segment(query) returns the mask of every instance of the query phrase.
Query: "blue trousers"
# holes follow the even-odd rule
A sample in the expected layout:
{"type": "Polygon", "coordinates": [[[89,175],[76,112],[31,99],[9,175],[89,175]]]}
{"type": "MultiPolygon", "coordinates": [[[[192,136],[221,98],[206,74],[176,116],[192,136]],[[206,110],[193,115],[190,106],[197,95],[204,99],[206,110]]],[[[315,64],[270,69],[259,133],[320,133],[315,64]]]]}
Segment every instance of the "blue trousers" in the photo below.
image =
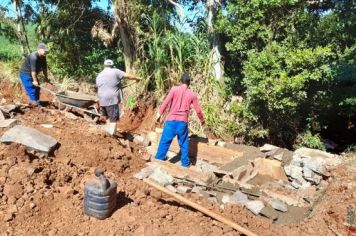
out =
{"type": "Polygon", "coordinates": [[[190,160],[188,154],[189,146],[188,129],[188,125],[186,122],[180,121],[166,121],[164,127],[157,152],[155,158],[160,160],[164,160],[166,159],[166,155],[168,151],[172,141],[176,135],[178,137],[178,141],[181,151],[181,164],[184,168],[185,167],[189,166],[190,162],[190,160]]]}
{"type": "Polygon", "coordinates": [[[20,77],[21,81],[30,100],[34,102],[39,105],[40,102],[39,97],[40,92],[40,88],[33,85],[33,81],[32,77],[28,74],[27,74],[20,72],[20,77]]]}

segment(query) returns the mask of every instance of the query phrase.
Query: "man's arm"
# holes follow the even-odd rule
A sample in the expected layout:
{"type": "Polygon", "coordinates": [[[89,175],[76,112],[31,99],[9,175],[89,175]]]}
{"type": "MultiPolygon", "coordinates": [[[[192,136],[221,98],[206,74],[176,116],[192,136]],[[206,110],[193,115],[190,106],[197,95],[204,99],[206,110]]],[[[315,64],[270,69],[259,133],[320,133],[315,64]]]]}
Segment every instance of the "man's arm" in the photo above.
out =
{"type": "Polygon", "coordinates": [[[125,72],[123,78],[125,79],[139,81],[142,79],[138,77],[125,72]]]}
{"type": "Polygon", "coordinates": [[[38,85],[39,87],[39,81],[37,77],[37,73],[35,71],[31,71],[31,76],[33,80],[33,85],[37,87],[38,85]]]}
{"type": "Polygon", "coordinates": [[[173,99],[173,97],[174,93],[173,88],[172,88],[167,96],[163,102],[160,108],[159,113],[158,113],[156,118],[157,120],[158,121],[165,111],[168,105],[173,99]]]}
{"type": "Polygon", "coordinates": [[[33,85],[35,86],[39,86],[39,81],[37,77],[36,66],[37,57],[32,54],[31,53],[30,59],[31,75],[31,76],[33,80],[33,85]]]}
{"type": "Polygon", "coordinates": [[[205,123],[205,121],[201,108],[200,108],[198,100],[196,96],[195,95],[192,102],[193,104],[193,106],[195,110],[202,125],[206,124],[205,123]]]}

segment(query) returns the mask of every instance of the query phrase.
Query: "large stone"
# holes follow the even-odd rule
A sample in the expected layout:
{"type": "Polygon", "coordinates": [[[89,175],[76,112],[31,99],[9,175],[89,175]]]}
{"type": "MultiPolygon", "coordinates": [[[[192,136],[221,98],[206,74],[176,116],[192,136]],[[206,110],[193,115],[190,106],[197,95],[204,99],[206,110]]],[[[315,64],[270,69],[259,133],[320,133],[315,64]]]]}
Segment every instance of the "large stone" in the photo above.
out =
{"type": "Polygon", "coordinates": [[[52,151],[57,145],[57,140],[34,129],[27,127],[19,125],[14,127],[9,130],[1,137],[0,142],[7,143],[18,143],[23,145],[29,148],[42,152],[48,153],[52,151]]]}
{"type": "Polygon", "coordinates": [[[0,106],[0,110],[4,112],[5,113],[9,113],[16,110],[17,108],[17,106],[13,104],[8,104],[10,105],[6,105],[0,106]]]}
{"type": "Polygon", "coordinates": [[[245,204],[246,208],[248,209],[256,215],[260,214],[260,213],[265,206],[264,206],[263,202],[258,200],[253,200],[255,201],[250,201],[245,204]]]}
{"type": "Polygon", "coordinates": [[[329,158],[332,158],[337,157],[336,155],[322,151],[321,150],[306,148],[305,147],[297,149],[294,153],[299,155],[303,158],[312,157],[329,158]]]}
{"type": "Polygon", "coordinates": [[[264,144],[261,148],[260,146],[260,151],[264,152],[268,152],[279,149],[279,147],[269,144],[264,144]]]}
{"type": "Polygon", "coordinates": [[[195,166],[195,170],[203,173],[210,173],[216,171],[217,171],[218,167],[214,165],[213,165],[208,162],[201,160],[197,160],[195,166]]]}
{"type": "Polygon", "coordinates": [[[270,160],[262,158],[258,158],[254,160],[254,168],[259,174],[264,175],[270,176],[276,180],[288,181],[288,179],[282,167],[281,166],[281,162],[280,162],[276,160],[270,160]]]}
{"type": "Polygon", "coordinates": [[[231,196],[225,194],[224,196],[223,194],[222,200],[221,200],[223,204],[227,204],[230,203],[231,196]]]}
{"type": "Polygon", "coordinates": [[[147,137],[148,140],[152,143],[158,143],[159,139],[158,141],[158,136],[156,132],[148,132],[147,137]]]}
{"type": "Polygon", "coordinates": [[[109,124],[102,125],[100,126],[102,130],[103,130],[110,134],[110,135],[114,135],[116,132],[116,125],[113,123],[107,123],[109,124]]]}
{"type": "MultiPolygon", "coordinates": [[[[11,128],[17,125],[21,125],[22,124],[21,121],[15,119],[11,119],[1,120],[1,117],[0,119],[0,128],[11,128]]],[[[0,115],[1,116],[1,113],[0,115]]]]}
{"type": "Polygon", "coordinates": [[[307,166],[304,166],[303,169],[303,177],[307,180],[313,183],[318,185],[322,179],[322,176],[317,174],[311,169],[307,166]]]}
{"type": "Polygon", "coordinates": [[[0,109],[0,121],[7,119],[6,118],[5,114],[3,114],[3,113],[0,109]]]}
{"type": "Polygon", "coordinates": [[[272,208],[273,207],[267,206],[263,208],[260,213],[261,215],[266,217],[274,221],[275,220],[277,220],[279,215],[278,216],[278,212],[277,212],[272,208]]]}
{"type": "Polygon", "coordinates": [[[191,192],[192,188],[191,188],[187,186],[178,186],[176,190],[177,190],[178,193],[187,193],[191,192]]]}
{"type": "Polygon", "coordinates": [[[232,203],[236,203],[234,204],[238,203],[244,205],[249,201],[247,195],[241,192],[241,191],[237,191],[231,196],[230,197],[230,202],[232,203]]]}
{"type": "Polygon", "coordinates": [[[276,210],[283,212],[287,212],[288,211],[288,207],[287,204],[284,203],[278,200],[272,200],[271,202],[271,206],[276,210]]]}
{"type": "Polygon", "coordinates": [[[151,165],[149,166],[148,166],[144,168],[138,173],[134,175],[134,177],[141,180],[147,178],[151,175],[152,175],[155,169],[159,167],[152,165],[151,165]]]}
{"type": "Polygon", "coordinates": [[[140,135],[134,135],[134,137],[133,142],[137,144],[142,145],[145,147],[148,147],[150,145],[150,141],[144,136],[140,135]]]}
{"type": "Polygon", "coordinates": [[[286,175],[301,182],[303,182],[304,181],[303,176],[303,168],[299,166],[294,165],[290,164],[292,165],[285,166],[284,168],[286,175]]]}
{"type": "Polygon", "coordinates": [[[154,181],[163,186],[171,185],[173,183],[174,179],[169,173],[160,167],[156,168],[150,177],[150,179],[154,180],[154,181]]]}

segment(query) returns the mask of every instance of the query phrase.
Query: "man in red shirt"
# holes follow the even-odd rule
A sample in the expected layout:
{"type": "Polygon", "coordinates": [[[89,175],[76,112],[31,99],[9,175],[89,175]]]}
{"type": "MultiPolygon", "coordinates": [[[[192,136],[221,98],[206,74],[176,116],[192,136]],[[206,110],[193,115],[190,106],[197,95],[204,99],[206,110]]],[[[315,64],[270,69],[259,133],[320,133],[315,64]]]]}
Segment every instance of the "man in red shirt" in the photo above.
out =
{"type": "Polygon", "coordinates": [[[184,74],[181,78],[182,85],[178,86],[174,86],[170,91],[168,95],[163,102],[157,115],[157,119],[158,121],[165,111],[168,105],[170,104],[170,109],[168,114],[165,120],[165,123],[163,131],[155,158],[161,160],[165,160],[168,151],[171,143],[174,137],[177,136],[178,140],[181,150],[181,167],[189,167],[190,161],[188,154],[189,145],[188,130],[188,120],[191,104],[193,106],[203,126],[205,122],[203,114],[198,102],[197,96],[189,87],[190,83],[190,79],[188,75],[184,74]]]}

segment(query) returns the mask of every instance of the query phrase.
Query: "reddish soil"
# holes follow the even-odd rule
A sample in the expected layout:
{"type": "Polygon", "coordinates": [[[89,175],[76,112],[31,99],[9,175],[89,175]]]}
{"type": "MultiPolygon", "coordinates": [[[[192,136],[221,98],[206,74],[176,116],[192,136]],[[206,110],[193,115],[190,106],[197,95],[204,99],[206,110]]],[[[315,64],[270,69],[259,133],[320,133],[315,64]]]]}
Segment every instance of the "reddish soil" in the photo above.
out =
{"type": "MultiPolygon", "coordinates": [[[[17,114],[16,118],[20,120],[26,125],[37,129],[57,139],[61,144],[52,157],[38,157],[27,152],[23,146],[15,144],[8,145],[0,144],[0,235],[239,235],[239,233],[229,227],[177,202],[173,199],[149,187],[132,176],[144,166],[145,162],[139,157],[145,153],[140,147],[134,146],[133,153],[127,151],[118,141],[93,127],[83,119],[71,120],[55,110],[34,108],[24,110],[24,114],[17,114]],[[83,214],[83,182],[92,175],[95,167],[101,167],[105,169],[108,176],[118,182],[118,208],[111,217],[101,221],[83,214]],[[55,124],[54,128],[46,129],[40,125],[45,123],[55,124]]],[[[225,206],[224,210],[205,199],[189,193],[186,197],[232,220],[238,224],[260,235],[347,235],[346,222],[346,209],[349,204],[356,206],[356,157],[349,157],[347,162],[334,170],[328,187],[324,196],[315,207],[310,217],[298,224],[286,226],[273,224],[271,220],[255,216],[241,206],[225,206]]],[[[142,105],[132,113],[127,112],[123,118],[120,127],[123,131],[135,131],[152,127],[153,123],[148,121],[154,115],[152,105],[142,105]]],[[[11,101],[11,93],[1,85],[1,97],[11,101]]],[[[2,128],[0,135],[4,133],[2,128]]]]}

